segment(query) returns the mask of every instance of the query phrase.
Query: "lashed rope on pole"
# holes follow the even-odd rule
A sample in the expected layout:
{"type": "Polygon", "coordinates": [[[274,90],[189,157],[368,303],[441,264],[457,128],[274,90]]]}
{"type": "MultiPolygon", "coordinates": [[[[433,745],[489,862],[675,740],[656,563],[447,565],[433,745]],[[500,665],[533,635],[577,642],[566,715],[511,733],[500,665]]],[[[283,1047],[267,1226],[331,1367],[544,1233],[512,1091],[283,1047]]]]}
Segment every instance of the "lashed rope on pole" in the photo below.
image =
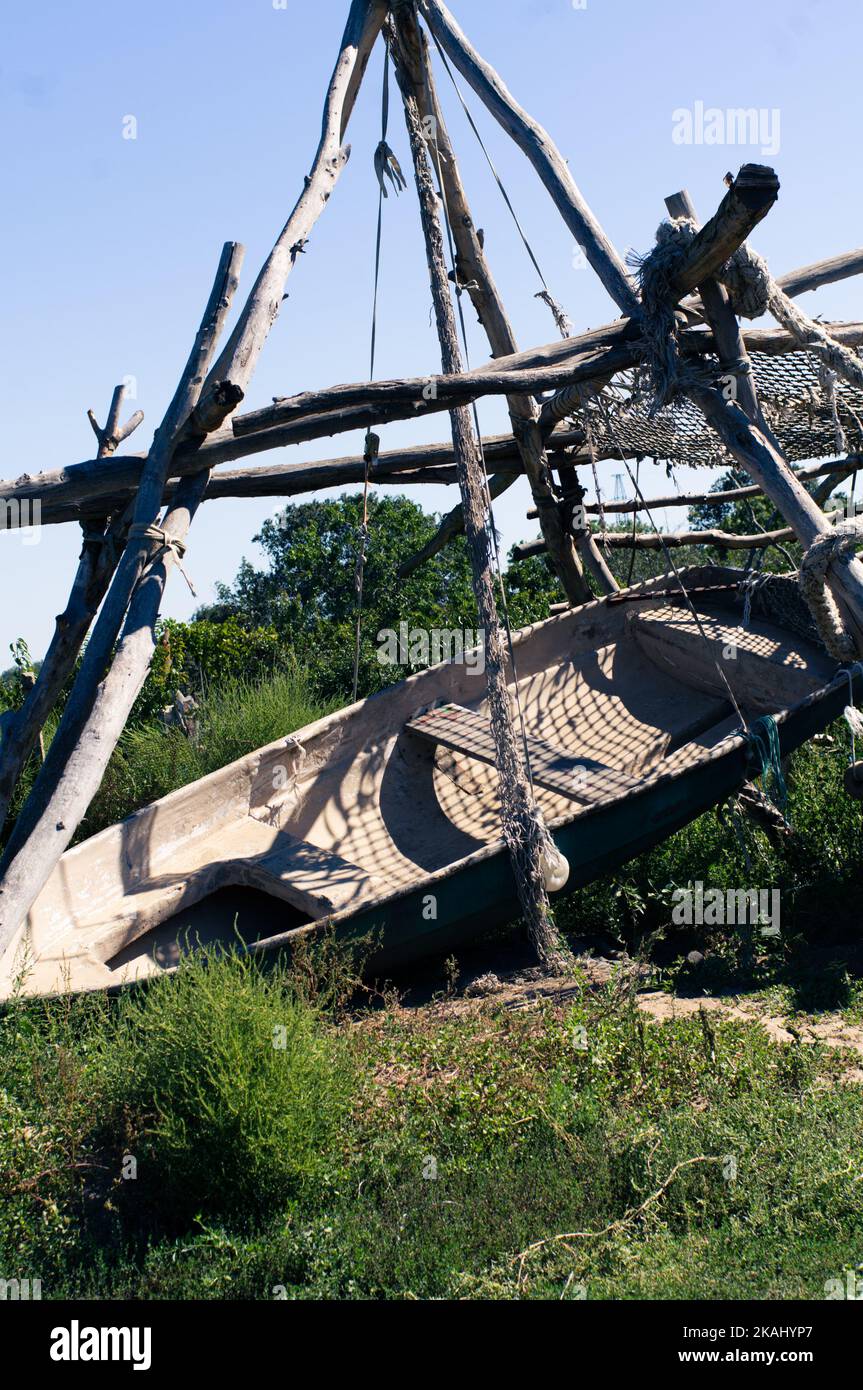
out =
{"type": "Polygon", "coordinates": [[[851,561],[857,546],[863,543],[863,517],[857,517],[838,524],[832,531],[817,537],[808,548],[800,565],[798,583],[827,650],[840,663],[852,661],[857,653],[856,643],[844,627],[838,607],[827,584],[828,572],[833,564],[851,561]]]}
{"type": "MultiPolygon", "coordinates": [[[[484,637],[486,687],[490,724],[496,750],[502,835],[510,854],[521,909],[532,943],[547,970],[561,972],[567,968],[567,954],[557,934],[550,911],[546,884],[563,887],[568,866],[556,849],[540,814],[520,756],[506,674],[506,647],[504,633],[497,611],[483,464],[469,409],[466,405],[450,411],[454,447],[478,616],[484,637]]],[[[417,97],[401,46],[404,40],[396,6],[389,36],[403,103],[412,153],[444,371],[462,371],[457,324],[450,293],[438,201],[432,177],[417,97]]]]}

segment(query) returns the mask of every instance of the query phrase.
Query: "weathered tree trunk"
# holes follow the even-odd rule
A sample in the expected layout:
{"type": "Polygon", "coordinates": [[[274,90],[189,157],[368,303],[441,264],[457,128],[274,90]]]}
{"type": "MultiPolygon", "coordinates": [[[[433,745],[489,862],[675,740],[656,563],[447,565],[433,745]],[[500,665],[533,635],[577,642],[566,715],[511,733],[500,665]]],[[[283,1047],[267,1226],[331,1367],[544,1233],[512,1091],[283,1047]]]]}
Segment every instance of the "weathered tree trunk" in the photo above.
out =
{"type": "MultiPolygon", "coordinates": [[[[718,506],[762,495],[762,489],[754,483],[745,486],[721,491],[687,494],[680,493],[655,497],[605,501],[601,504],[595,503],[586,503],[585,510],[590,513],[630,514],[650,510],[690,507],[705,504],[718,506]]],[[[795,476],[803,482],[819,478],[827,479],[825,498],[847,476],[863,465],[863,455],[851,455],[842,461],[808,466],[794,470],[795,476]]],[[[527,513],[528,519],[535,519],[537,514],[533,509],[527,513]]]]}
{"type": "MultiPolygon", "coordinates": [[[[496,607],[490,537],[482,475],[482,459],[468,407],[458,407],[450,415],[479,622],[484,634],[486,654],[486,687],[500,783],[502,823],[524,912],[535,948],[547,969],[559,969],[562,962],[562,951],[547,908],[541,861],[545,837],[518,752],[506,675],[506,646],[496,607]],[[514,837],[512,826],[519,825],[519,838],[514,837]]],[[[446,372],[458,372],[462,366],[455,315],[451,302],[438,205],[428,160],[417,93],[401,51],[398,22],[389,29],[398,82],[402,93],[418,193],[443,367],[446,372]]],[[[396,22],[402,6],[394,6],[396,22]]]]}
{"type": "Polygon", "coordinates": [[[741,168],[714,215],[701,228],[689,247],[676,276],[673,291],[677,297],[681,297],[713,276],[768,213],[778,197],[779,181],[771,167],[745,163],[741,168]]]}
{"type": "MultiPolygon", "coordinates": [[[[790,525],[796,538],[806,547],[831,529],[830,521],[790,468],[777,441],[763,420],[752,385],[744,375],[739,380],[740,403],[726,401],[719,389],[695,386],[688,389],[687,394],[700,408],[727,448],[775,505],[779,513],[790,525]]],[[[745,352],[745,342],[726,294],[718,294],[708,275],[707,281],[699,280],[719,354],[745,352]]],[[[859,650],[863,650],[863,564],[855,559],[832,572],[830,585],[854,631],[859,650]]],[[[716,225],[728,203],[727,194],[711,224],[716,225]]],[[[736,231],[740,231],[746,219],[736,218],[736,231]]],[[[694,246],[704,233],[704,227],[695,239],[694,246]]],[[[685,284],[678,276],[677,288],[685,284]]]]}
{"type": "MultiPolygon", "coordinates": [[[[83,525],[83,546],[66,609],[55,619],[55,630],[36,679],[21,709],[6,726],[0,750],[0,829],[4,824],[17,780],[35,747],[45,723],[74,667],[89,628],[106,592],[117,563],[125,518],[112,521],[103,515],[98,521],[83,525]]],[[[98,458],[109,457],[143,420],[143,413],[137,410],[122,428],[118,422],[126,387],[115,386],[105,428],[99,428],[92,410],[87,413],[98,441],[98,458]]]]}
{"type": "MultiPolygon", "coordinates": [[[[734,373],[739,404],[751,421],[767,432],[767,426],[761,412],[751,371],[751,361],[747,354],[739,324],[724,286],[711,276],[699,283],[699,290],[706,317],[713,332],[720,361],[740,364],[740,370],[734,373]]],[[[669,213],[675,218],[686,217],[698,226],[698,216],[687,191],[681,191],[665,199],[669,213]]]]}
{"type": "Polygon", "coordinates": [[[623,313],[639,316],[638,297],[625,266],[584,200],[564,160],[550,136],[515,100],[497,73],[474,49],[445,5],[439,0],[420,0],[421,12],[442,48],[500,124],[524,152],[536,170],[571,232],[584,251],[587,260],[623,313]]]}
{"type": "MultiPolygon", "coordinates": [[[[454,151],[437,94],[426,36],[420,30],[415,17],[403,10],[401,28],[404,55],[410,60],[412,83],[422,95],[425,128],[430,130],[430,146],[455,247],[456,293],[468,293],[488,339],[493,358],[518,352],[515,336],[475,226],[454,151]]],[[[590,597],[572,537],[565,531],[551,481],[551,472],[539,426],[540,408],[533,394],[508,391],[507,400],[516,445],[536,503],[540,508],[542,529],[554,569],[570,604],[579,604],[590,597]]],[[[443,520],[436,537],[423,548],[422,561],[439,552],[465,526],[461,504],[443,520]]],[[[493,476],[488,484],[491,497],[499,496],[515,479],[493,476]]],[[[411,573],[421,561],[415,557],[401,567],[400,573],[411,573]]]]}
{"type": "MultiPolygon", "coordinates": [[[[0,951],[2,955],[76,830],[100,784],[111,755],[150,665],[140,654],[146,638],[140,631],[140,594],[153,592],[147,584],[149,569],[165,566],[162,557],[171,551],[167,525],[161,541],[141,532],[139,541],[130,536],[44,766],[12,833],[3,861],[4,874],[0,886],[0,951]],[[134,592],[139,601],[130,608],[123,639],[107,676],[101,680],[129,599],[134,592]],[[128,659],[133,653],[140,658],[131,664],[128,659]]],[[[135,508],[135,524],[149,528],[157,511],[173,446],[198,399],[204,376],[229,309],[244,249],[228,242],[222,252],[216,278],[196,339],[174,397],[155,437],[135,508]]]]}
{"type": "MultiPolygon", "coordinates": [[[[455,405],[467,404],[484,395],[503,395],[522,402],[529,393],[553,389],[574,382],[591,382],[600,370],[608,372],[607,361],[617,371],[634,364],[637,354],[634,348],[609,348],[600,353],[591,352],[560,365],[507,371],[488,366],[465,373],[351,383],[276,400],[270,405],[236,418],[232,427],[236,438],[244,438],[299,424],[298,439],[302,443],[309,421],[340,412],[367,411],[368,415],[354,417],[380,425],[394,419],[417,418],[424,414],[444,411],[455,405]]],[[[517,421],[526,419],[516,413],[517,421]]]]}
{"type": "MultiPolygon", "coordinates": [[[[72,464],[61,470],[39,472],[39,461],[30,463],[31,470],[12,482],[0,482],[0,504],[40,501],[42,525],[101,515],[132,495],[139,484],[146,455],[117,455],[113,459],[72,464]]],[[[623,320],[568,340],[558,340],[495,361],[491,378],[486,365],[463,374],[469,384],[475,375],[482,382],[499,381],[501,395],[508,384],[500,374],[571,365],[573,378],[588,385],[600,382],[610,369],[617,371],[633,366],[641,357],[633,336],[637,330],[630,320],[623,320]]],[[[224,427],[201,444],[188,442],[180,446],[171,463],[171,477],[181,477],[236,460],[321,436],[359,429],[380,418],[364,407],[362,411],[342,410],[235,438],[232,428],[224,427]]],[[[794,335],[781,329],[744,329],[743,339],[747,352],[775,356],[801,350],[794,335]]],[[[712,332],[700,326],[680,333],[680,350],[685,356],[713,352],[716,346],[712,332]]],[[[824,324],[831,337],[848,346],[863,345],[863,323],[824,324]]],[[[539,370],[534,378],[522,376],[515,381],[524,391],[539,391],[546,379],[539,370]]],[[[418,378],[431,393],[435,377],[418,378]]]]}
{"type": "MultiPolygon", "coordinates": [[[[206,490],[210,471],[204,459],[178,490],[156,541],[150,532],[180,440],[190,439],[192,449],[198,451],[205,431],[220,423],[241,398],[281,302],[282,290],[297,253],[327,202],[344,159],[339,147],[367,60],[385,14],[383,0],[354,0],[327,97],[321,142],[303,192],[256,284],[227,346],[204,383],[217,335],[207,315],[193,352],[194,380],[186,374],[144,465],[132,531],[144,544],[126,548],[52,747],[57,760],[48,759],[12,835],[1,867],[5,870],[0,887],[0,954],[5,949],[85,814],[148,670],[153,648],[154,628],[169,555],[180,553],[185,533],[206,490]],[[124,594],[129,611],[122,641],[104,686],[96,686],[109,657],[104,643],[124,594]],[[135,583],[127,590],[128,555],[135,549],[135,583]],[[147,564],[146,585],[139,584],[147,564]]],[[[225,304],[219,304],[217,333],[223,325],[225,304]]]]}
{"type": "MultiPolygon", "coordinates": [[[[753,550],[795,539],[795,532],[790,526],[778,529],[745,535],[714,529],[681,532],[645,533],[632,533],[628,531],[618,531],[595,533],[595,538],[604,544],[616,549],[657,550],[710,545],[730,550],[753,550]]],[[[544,541],[540,538],[514,547],[513,556],[517,561],[544,553],[545,549],[544,541]]],[[[840,513],[836,511],[825,514],[828,520],[835,519],[840,513]]]]}
{"type": "Polygon", "coordinates": [[[194,420],[205,434],[214,431],[233,407],[221,408],[219,398],[228,383],[231,395],[243,397],[256,366],[261,351],[281,308],[286,281],[351,153],[342,143],[368,61],[386,15],[386,0],[353,0],[325,101],[321,135],[311,172],[298,201],[259,274],[236,325],[209,374],[194,420]]]}

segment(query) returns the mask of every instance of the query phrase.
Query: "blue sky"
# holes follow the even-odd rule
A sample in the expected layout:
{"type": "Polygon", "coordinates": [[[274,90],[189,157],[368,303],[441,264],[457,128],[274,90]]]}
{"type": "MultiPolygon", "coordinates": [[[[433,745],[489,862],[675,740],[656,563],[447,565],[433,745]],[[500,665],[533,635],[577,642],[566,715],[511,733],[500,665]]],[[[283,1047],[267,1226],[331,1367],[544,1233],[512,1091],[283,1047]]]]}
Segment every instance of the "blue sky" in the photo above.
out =
{"type": "MultiPolygon", "coordinates": [[[[146,448],[188,353],[223,241],[237,239],[247,247],[242,289],[246,291],[297,195],[317,144],[322,102],[347,12],[346,0],[274,8],[272,0],[154,0],[137,4],[45,1],[6,12],[0,98],[7,200],[2,225],[5,315],[2,477],[55,468],[93,456],[87,406],[103,419],[113,384],[132,375],[145,422],[129,447],[146,448]],[[137,139],[123,139],[124,117],[137,118],[137,139]]],[[[856,0],[728,0],[720,7],[697,0],[592,0],[451,0],[461,26],[558,143],[593,210],[620,251],[649,248],[668,193],[687,186],[704,217],[721,200],[725,170],[762,157],[758,146],[680,145],[673,140],[674,111],[695,106],[778,110],[780,200],[752,240],[777,274],[861,243],[858,96],[863,10],[856,0]]],[[[350,129],[352,158],[297,270],[244,408],[266,404],[271,396],[364,377],[367,369],[376,203],[372,156],[379,134],[382,51],[375,51],[350,129]]],[[[413,186],[386,204],[378,354],[378,375],[421,375],[440,369],[413,186]]],[[[468,98],[553,290],[579,331],[616,317],[617,311],[590,270],[575,268],[573,241],[528,163],[470,93],[468,98]]],[[[554,323],[534,295],[540,286],[444,74],[438,80],[478,224],[522,347],[555,338],[554,323]]],[[[78,550],[77,527],[47,527],[33,546],[14,533],[0,534],[0,669],[13,639],[23,635],[40,655],[66,598],[78,550]]],[[[205,504],[191,533],[187,567],[204,602],[218,579],[232,579],[242,556],[259,557],[251,537],[280,502],[233,501],[205,504]]],[[[863,320],[863,286],[859,280],[823,289],[801,301],[812,314],[863,320]]],[[[505,544],[533,535],[526,484],[520,482],[496,506],[505,544]]],[[[446,416],[383,428],[382,448],[446,437],[446,416]]],[[[361,438],[342,436],[266,456],[266,462],[311,460],[361,450],[361,438]]],[[[164,611],[184,618],[196,606],[180,575],[172,576],[164,611]]],[[[445,510],[457,500],[452,489],[414,488],[413,493],[428,509],[445,510]]],[[[503,403],[487,400],[479,408],[484,433],[505,428],[503,403]]],[[[389,140],[407,167],[407,146],[400,109],[394,104],[389,140]]],[[[472,361],[479,364],[488,353],[470,314],[472,361]]],[[[642,477],[646,491],[667,488],[662,468],[642,477]]],[[[605,494],[613,494],[613,464],[601,469],[605,494]]]]}

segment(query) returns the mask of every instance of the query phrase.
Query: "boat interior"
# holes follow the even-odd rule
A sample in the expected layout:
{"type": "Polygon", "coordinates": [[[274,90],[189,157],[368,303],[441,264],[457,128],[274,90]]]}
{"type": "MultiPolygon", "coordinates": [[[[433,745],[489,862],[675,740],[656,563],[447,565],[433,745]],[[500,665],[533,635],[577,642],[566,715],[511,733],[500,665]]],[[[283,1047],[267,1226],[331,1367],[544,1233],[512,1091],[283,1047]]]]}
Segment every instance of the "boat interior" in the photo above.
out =
{"type": "MultiPolygon", "coordinates": [[[[185,949],[237,935],[247,943],[353,912],[361,905],[385,899],[501,840],[494,749],[484,701],[485,683],[476,662],[435,666],[256,752],[148,807],[66,853],[30,913],[23,935],[0,964],[0,994],[18,986],[37,993],[111,986],[173,968],[185,949]]],[[[700,591],[695,613],[663,576],[612,602],[601,600],[515,634],[516,690],[538,802],[548,824],[592,815],[661,776],[680,775],[740,732],[743,718],[790,709],[830,683],[837,667],[818,645],[760,617],[742,624],[743,604],[726,569],[705,566],[687,574],[700,591]]]]}

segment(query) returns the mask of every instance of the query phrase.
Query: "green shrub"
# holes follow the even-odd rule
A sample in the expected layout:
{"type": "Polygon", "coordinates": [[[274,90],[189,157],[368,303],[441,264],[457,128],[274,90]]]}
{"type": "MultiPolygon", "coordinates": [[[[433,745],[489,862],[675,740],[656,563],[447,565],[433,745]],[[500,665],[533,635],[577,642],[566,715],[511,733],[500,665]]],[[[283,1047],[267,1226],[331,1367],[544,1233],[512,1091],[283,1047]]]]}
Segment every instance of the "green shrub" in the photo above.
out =
{"type": "Polygon", "coordinates": [[[276,1203],[285,1203],[330,1181],[339,1168],[338,1134],[344,1122],[351,1088],[351,1069],[311,1007],[297,998],[280,968],[264,974],[248,955],[200,955],[187,960],[173,977],[158,979],[146,992],[124,996],[93,1063],[102,1080],[100,1142],[119,1157],[121,1147],[137,1159],[137,1178],[123,1185],[123,1205],[139,1221],[143,1207],[152,1207],[161,1226],[185,1228],[200,1214],[234,1214],[246,1218],[276,1203]]]}
{"type": "Polygon", "coordinates": [[[273,627],[258,627],[243,623],[234,615],[222,621],[200,621],[184,623],[169,619],[160,621],[157,630],[157,644],[149,674],[131,716],[132,724],[157,717],[164,707],[171,705],[177,690],[200,698],[208,697],[211,691],[230,683],[252,686],[273,675],[282,663],[283,649],[273,627]]]}

